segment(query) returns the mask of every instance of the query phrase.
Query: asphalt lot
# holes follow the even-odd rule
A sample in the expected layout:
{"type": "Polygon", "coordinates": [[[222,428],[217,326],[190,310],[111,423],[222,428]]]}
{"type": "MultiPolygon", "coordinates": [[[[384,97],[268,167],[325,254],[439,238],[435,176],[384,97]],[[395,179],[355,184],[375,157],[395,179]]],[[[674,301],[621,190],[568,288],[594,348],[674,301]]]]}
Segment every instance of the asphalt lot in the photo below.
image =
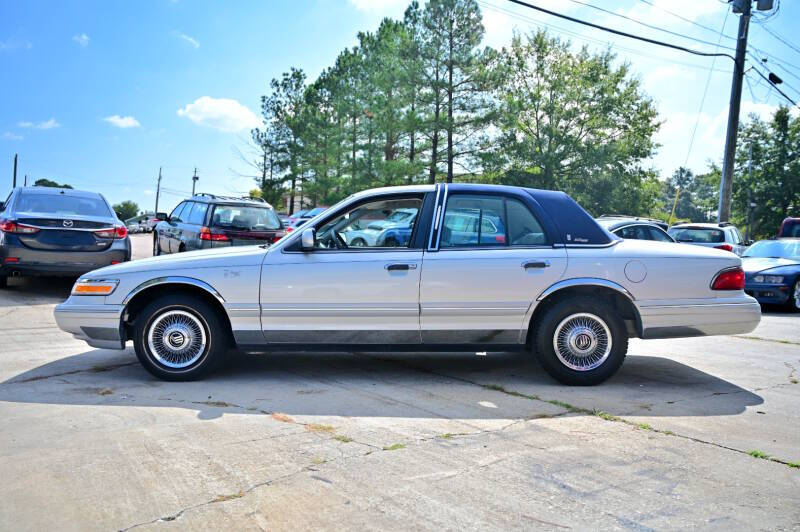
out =
{"type": "MultiPolygon", "coordinates": [[[[51,309],[69,293],[71,280],[12,280],[0,294],[0,523],[3,530],[172,528],[189,529],[310,529],[315,528],[408,529],[796,529],[800,527],[800,469],[785,464],[800,459],[800,315],[769,310],[756,332],[746,336],[632,342],[628,359],[619,374],[602,386],[574,389],[556,384],[524,353],[454,354],[355,353],[235,355],[226,369],[202,383],[168,383],[155,380],[140,367],[130,346],[126,351],[97,350],[56,329],[51,309]],[[750,452],[767,454],[779,461],[752,457],[750,452]]],[[[150,254],[150,235],[134,235],[136,257],[150,254]]]]}

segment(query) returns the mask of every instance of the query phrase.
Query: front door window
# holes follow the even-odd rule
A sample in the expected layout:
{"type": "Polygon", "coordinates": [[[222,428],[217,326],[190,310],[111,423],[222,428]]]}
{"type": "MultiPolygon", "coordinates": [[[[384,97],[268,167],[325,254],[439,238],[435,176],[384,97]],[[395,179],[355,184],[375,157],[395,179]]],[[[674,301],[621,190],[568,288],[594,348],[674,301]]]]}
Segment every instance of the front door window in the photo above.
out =
{"type": "Polygon", "coordinates": [[[409,198],[395,198],[364,203],[326,222],[317,229],[315,247],[319,249],[350,249],[373,248],[410,248],[411,239],[422,204],[421,198],[411,197],[409,198]]]}

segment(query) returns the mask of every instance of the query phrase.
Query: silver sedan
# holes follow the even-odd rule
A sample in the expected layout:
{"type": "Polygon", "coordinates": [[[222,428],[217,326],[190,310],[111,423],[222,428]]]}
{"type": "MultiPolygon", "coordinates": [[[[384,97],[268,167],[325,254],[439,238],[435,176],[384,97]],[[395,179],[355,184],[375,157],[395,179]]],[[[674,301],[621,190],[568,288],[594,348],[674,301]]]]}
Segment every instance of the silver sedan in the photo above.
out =
{"type": "Polygon", "coordinates": [[[248,352],[339,349],[445,351],[529,350],[555,379],[571,385],[599,384],[614,374],[624,361],[630,337],[653,338],[744,333],[754,330],[760,320],[759,304],[743,292],[744,278],[740,259],[730,252],[680,244],[619,239],[602,229],[579,205],[564,193],[490,185],[445,184],[368,190],[343,200],[269,248],[255,246],[209,250],[143,260],[96,270],[78,280],[69,299],[54,310],[59,327],[95,347],[121,349],[131,340],[140,361],[156,377],[171,380],[195,379],[215,368],[231,345],[248,352]],[[354,221],[361,215],[375,222],[413,208],[419,213],[410,228],[398,228],[398,247],[350,246],[354,221]]]}

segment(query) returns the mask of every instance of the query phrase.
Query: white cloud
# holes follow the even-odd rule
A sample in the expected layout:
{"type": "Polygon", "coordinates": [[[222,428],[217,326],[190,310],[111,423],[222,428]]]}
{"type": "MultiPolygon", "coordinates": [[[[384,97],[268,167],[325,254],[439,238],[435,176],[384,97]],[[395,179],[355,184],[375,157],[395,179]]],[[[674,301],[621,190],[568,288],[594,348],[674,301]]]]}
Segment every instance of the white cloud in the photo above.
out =
{"type": "Polygon", "coordinates": [[[643,2],[637,2],[629,9],[618,9],[617,12],[648,24],[664,27],[688,25],[689,22],[684,21],[666,12],[674,13],[692,21],[713,14],[723,14],[728,7],[727,3],[720,2],[713,0],[652,0],[652,6],[643,2]]]}
{"type": "Polygon", "coordinates": [[[177,111],[178,116],[187,118],[196,124],[213,128],[225,132],[237,132],[250,129],[260,124],[260,119],[248,108],[236,100],[224,98],[215,98],[208,96],[203,96],[177,111]]]}
{"type": "Polygon", "coordinates": [[[19,49],[23,49],[27,50],[32,48],[32,43],[28,41],[20,40],[14,39],[16,38],[12,38],[5,41],[0,41],[0,51],[11,51],[19,49]]]}
{"type": "Polygon", "coordinates": [[[23,140],[23,137],[12,132],[5,132],[1,137],[5,140],[23,140]]]}
{"type": "Polygon", "coordinates": [[[52,118],[46,121],[36,123],[28,121],[19,122],[17,126],[24,128],[29,128],[46,130],[56,128],[61,126],[54,118],[52,118]]]}
{"type": "Polygon", "coordinates": [[[79,34],[77,34],[72,37],[73,42],[74,41],[82,47],[87,47],[90,41],[90,37],[87,34],[83,33],[79,34]]]}
{"type": "Polygon", "coordinates": [[[394,9],[401,5],[408,5],[408,0],[349,0],[350,4],[360,11],[365,11],[380,12],[394,9]]]}
{"type": "Polygon", "coordinates": [[[200,46],[200,44],[198,40],[188,35],[182,33],[178,36],[197,50],[200,46]]]}
{"type": "Polygon", "coordinates": [[[131,128],[140,127],[140,123],[132,116],[126,116],[112,115],[102,119],[116,127],[121,128],[131,128]]]}
{"type": "Polygon", "coordinates": [[[153,190],[147,189],[146,188],[143,192],[143,195],[148,196],[153,196],[154,194],[153,190]]]}

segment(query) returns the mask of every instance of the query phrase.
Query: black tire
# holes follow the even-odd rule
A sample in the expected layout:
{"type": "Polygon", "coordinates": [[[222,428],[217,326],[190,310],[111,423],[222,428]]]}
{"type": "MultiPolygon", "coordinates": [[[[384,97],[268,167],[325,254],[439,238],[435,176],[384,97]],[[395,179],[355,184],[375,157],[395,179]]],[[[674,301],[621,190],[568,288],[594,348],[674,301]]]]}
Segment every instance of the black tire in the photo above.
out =
{"type": "Polygon", "coordinates": [[[394,237],[390,237],[386,239],[385,243],[385,247],[399,247],[399,243],[394,237]]]}
{"type": "Polygon", "coordinates": [[[800,312],[800,300],[795,296],[800,293],[800,279],[798,279],[792,287],[791,292],[787,301],[786,304],[793,312],[800,312]]]}
{"type": "Polygon", "coordinates": [[[161,254],[160,246],[158,238],[158,235],[155,235],[153,241],[153,256],[160,256],[161,254]]]}
{"type": "Polygon", "coordinates": [[[8,279],[6,275],[2,275],[1,277],[0,275],[0,288],[7,288],[7,279],[8,279]]]}
{"type": "Polygon", "coordinates": [[[366,247],[367,244],[365,240],[361,238],[356,238],[350,243],[348,247],[366,247]]]}
{"type": "Polygon", "coordinates": [[[148,372],[161,379],[171,381],[186,381],[199,379],[217,367],[223,358],[230,342],[226,327],[218,313],[210,304],[196,297],[185,295],[169,295],[158,298],[146,306],[136,317],[133,330],[133,338],[136,355],[140,362],[148,372]],[[180,328],[164,327],[164,323],[170,322],[168,318],[184,320],[183,324],[188,332],[182,340],[189,342],[188,348],[192,348],[192,342],[203,337],[205,341],[202,347],[196,344],[197,354],[193,356],[194,350],[182,354],[176,349],[170,350],[170,345],[179,345],[178,338],[174,343],[169,335],[182,335],[180,328]],[[162,348],[163,357],[153,350],[149,341],[151,329],[153,329],[153,345],[162,348]],[[192,355],[188,361],[179,359],[192,355]]]}
{"type": "Polygon", "coordinates": [[[623,321],[613,308],[598,299],[585,296],[575,296],[556,303],[546,310],[536,324],[532,341],[538,360],[546,371],[554,378],[563,384],[584,386],[599,384],[612,376],[619,370],[626,356],[628,345],[628,335],[623,321]],[[607,336],[610,340],[610,347],[603,341],[607,336]],[[557,329],[560,334],[560,341],[556,340],[557,329]],[[587,351],[580,351],[585,344],[587,351]],[[560,347],[557,353],[556,341],[560,347]]]}

